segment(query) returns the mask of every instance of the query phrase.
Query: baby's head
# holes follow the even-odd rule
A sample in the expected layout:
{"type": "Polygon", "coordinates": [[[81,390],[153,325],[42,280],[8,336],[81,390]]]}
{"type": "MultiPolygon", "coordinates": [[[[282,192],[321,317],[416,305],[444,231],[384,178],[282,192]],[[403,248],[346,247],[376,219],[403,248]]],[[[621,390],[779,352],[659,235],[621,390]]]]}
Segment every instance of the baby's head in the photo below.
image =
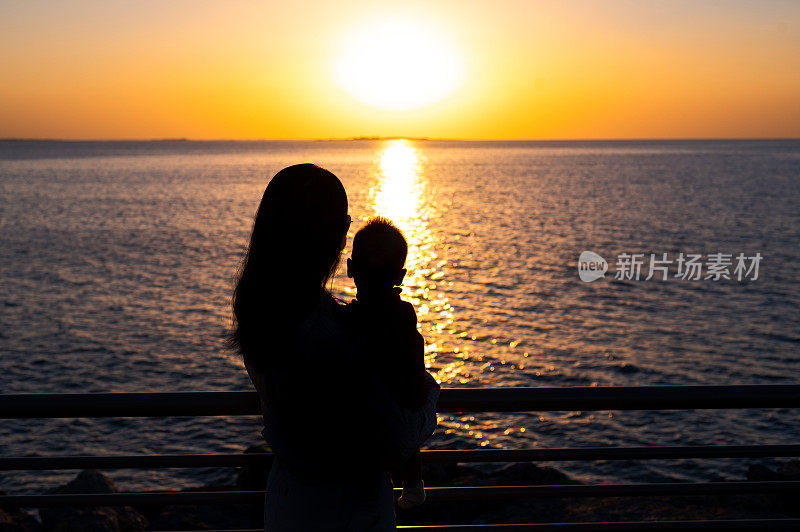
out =
{"type": "Polygon", "coordinates": [[[354,235],[352,255],[347,261],[347,276],[353,278],[360,296],[391,293],[392,288],[401,284],[406,273],[404,266],[407,253],[407,243],[401,231],[388,219],[381,217],[373,217],[354,235]]]}

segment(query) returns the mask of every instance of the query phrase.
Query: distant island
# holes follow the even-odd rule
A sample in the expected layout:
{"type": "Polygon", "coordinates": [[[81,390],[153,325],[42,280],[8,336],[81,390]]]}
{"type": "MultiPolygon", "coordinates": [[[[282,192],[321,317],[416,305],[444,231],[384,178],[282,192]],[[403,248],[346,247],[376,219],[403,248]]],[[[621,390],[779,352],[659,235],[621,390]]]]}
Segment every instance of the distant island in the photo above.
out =
{"type": "Polygon", "coordinates": [[[354,137],[331,138],[314,139],[322,141],[337,140],[355,141],[366,140],[370,141],[379,140],[405,140],[418,141],[441,140],[449,140],[447,139],[433,139],[429,137],[420,137],[398,136],[352,136],[354,137]]]}

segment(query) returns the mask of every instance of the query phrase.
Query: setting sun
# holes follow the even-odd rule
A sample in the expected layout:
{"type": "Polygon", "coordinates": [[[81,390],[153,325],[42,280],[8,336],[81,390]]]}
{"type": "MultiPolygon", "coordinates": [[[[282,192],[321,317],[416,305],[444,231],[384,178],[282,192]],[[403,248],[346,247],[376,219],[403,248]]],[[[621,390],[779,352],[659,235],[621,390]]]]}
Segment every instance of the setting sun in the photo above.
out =
{"type": "Polygon", "coordinates": [[[340,87],[358,100],[371,106],[389,110],[404,110],[417,108],[432,104],[446,97],[458,88],[463,78],[463,67],[460,55],[433,29],[412,21],[390,21],[371,24],[354,33],[347,40],[340,57],[336,60],[334,75],[340,87]]]}

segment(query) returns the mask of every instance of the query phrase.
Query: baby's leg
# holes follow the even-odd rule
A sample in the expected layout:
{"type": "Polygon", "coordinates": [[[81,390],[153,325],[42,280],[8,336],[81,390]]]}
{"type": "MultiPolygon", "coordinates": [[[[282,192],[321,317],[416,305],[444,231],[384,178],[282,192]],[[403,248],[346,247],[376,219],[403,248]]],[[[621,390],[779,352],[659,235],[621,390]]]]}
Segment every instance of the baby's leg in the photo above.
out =
{"type": "Polygon", "coordinates": [[[420,451],[416,451],[405,465],[402,471],[403,485],[411,487],[418,485],[422,482],[421,475],[421,455],[420,451]]]}
{"type": "Polygon", "coordinates": [[[421,505],[425,500],[425,496],[424,487],[421,476],[421,454],[418,450],[412,456],[401,471],[403,482],[402,494],[398,502],[401,509],[409,509],[421,505]]]}

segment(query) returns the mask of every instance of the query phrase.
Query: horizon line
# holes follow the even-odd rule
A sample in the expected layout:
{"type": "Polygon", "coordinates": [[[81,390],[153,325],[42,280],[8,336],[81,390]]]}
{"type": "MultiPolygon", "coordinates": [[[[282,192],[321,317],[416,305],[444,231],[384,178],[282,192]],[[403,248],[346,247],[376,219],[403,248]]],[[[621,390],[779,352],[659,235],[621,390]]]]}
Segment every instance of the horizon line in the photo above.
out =
{"type": "Polygon", "coordinates": [[[323,141],[371,141],[394,140],[468,142],[613,142],[636,141],[684,141],[785,140],[800,140],[800,136],[794,137],[657,137],[603,137],[581,138],[500,138],[438,137],[402,136],[353,136],[349,137],[309,137],[287,138],[200,138],[178,137],[148,138],[65,138],[43,137],[0,137],[0,142],[300,142],[323,141]]]}

